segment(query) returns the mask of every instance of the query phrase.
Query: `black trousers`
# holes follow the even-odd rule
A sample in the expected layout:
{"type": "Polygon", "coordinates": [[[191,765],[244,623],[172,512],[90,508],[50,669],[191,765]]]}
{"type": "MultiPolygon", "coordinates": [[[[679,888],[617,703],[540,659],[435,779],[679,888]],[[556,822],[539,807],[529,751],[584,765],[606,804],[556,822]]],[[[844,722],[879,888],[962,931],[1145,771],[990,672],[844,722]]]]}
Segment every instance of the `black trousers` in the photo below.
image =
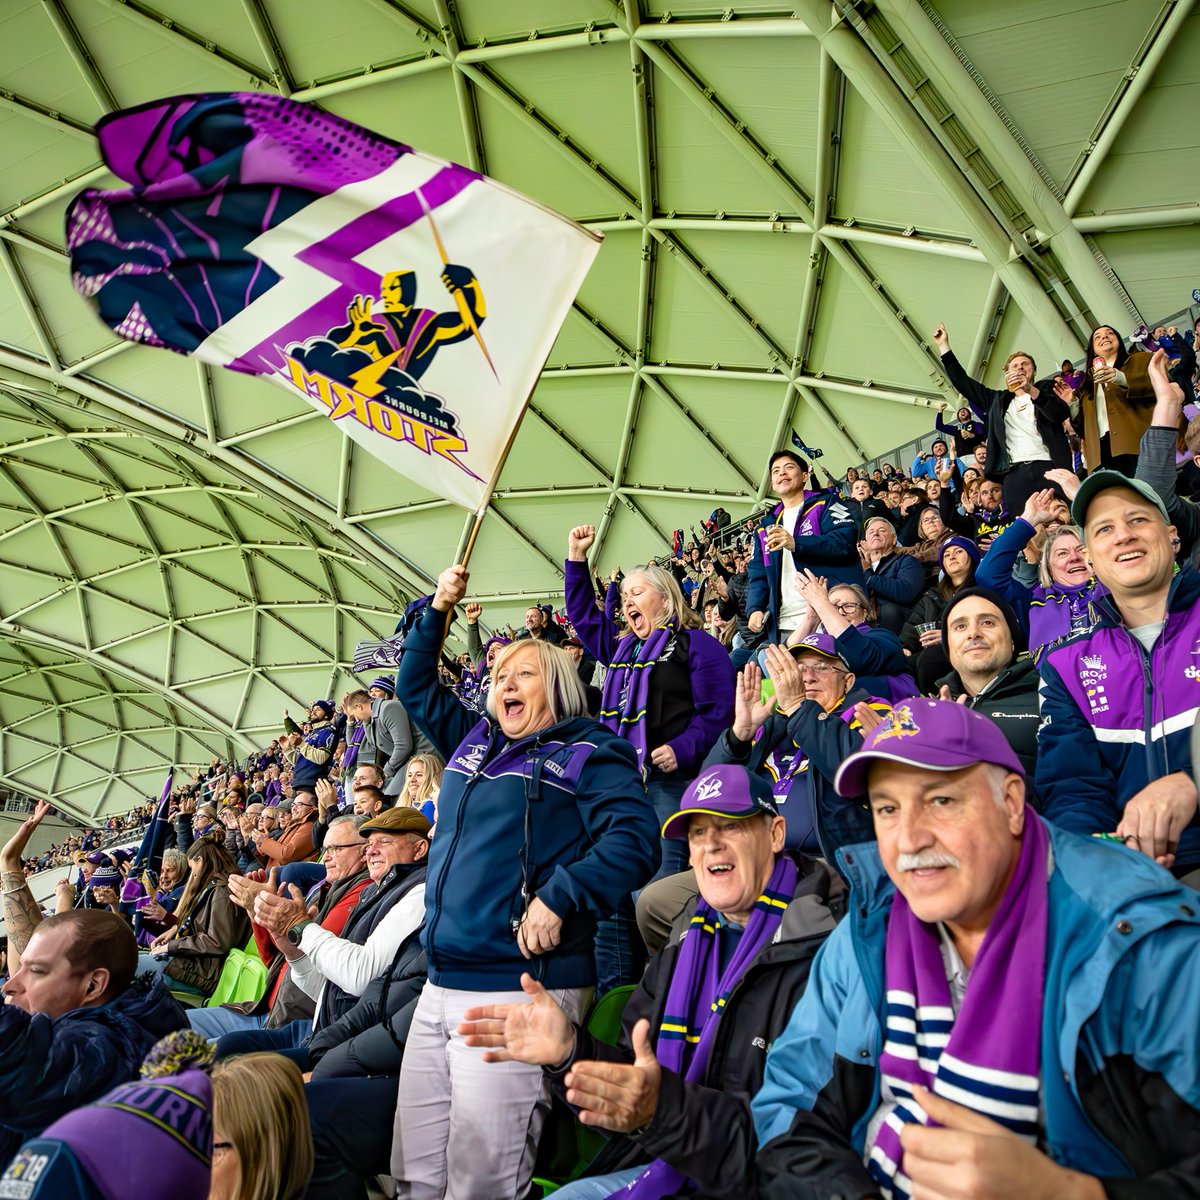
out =
{"type": "Polygon", "coordinates": [[[1029,497],[1035,492],[1051,486],[1051,482],[1045,479],[1045,472],[1055,468],[1051,460],[1035,460],[1015,464],[1002,478],[1004,508],[1012,519],[1020,516],[1029,497]]]}
{"type": "Polygon", "coordinates": [[[314,1143],[314,1169],[305,1200],[367,1200],[366,1179],[389,1172],[399,1080],[398,1076],[360,1077],[334,1077],[314,1079],[305,1085],[314,1143]]]}

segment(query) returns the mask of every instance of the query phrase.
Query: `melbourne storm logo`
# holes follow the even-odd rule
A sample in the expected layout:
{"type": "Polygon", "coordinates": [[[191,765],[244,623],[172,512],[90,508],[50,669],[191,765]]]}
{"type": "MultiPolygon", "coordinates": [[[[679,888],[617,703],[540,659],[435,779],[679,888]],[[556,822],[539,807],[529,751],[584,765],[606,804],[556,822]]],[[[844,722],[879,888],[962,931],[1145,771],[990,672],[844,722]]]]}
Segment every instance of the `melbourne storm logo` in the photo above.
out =
{"type": "Polygon", "coordinates": [[[488,356],[479,331],[486,317],[486,306],[479,282],[470,268],[446,262],[440,278],[456,304],[453,310],[437,311],[417,306],[417,277],[413,270],[395,270],[381,277],[378,297],[357,295],[347,308],[346,322],[317,337],[288,346],[280,374],[297,389],[328,406],[331,421],[353,420],[392,440],[411,443],[424,452],[446,458],[468,474],[474,474],[456,457],[468,448],[454,413],[447,409],[440,397],[422,387],[420,380],[442,349],[473,338],[488,356]]]}

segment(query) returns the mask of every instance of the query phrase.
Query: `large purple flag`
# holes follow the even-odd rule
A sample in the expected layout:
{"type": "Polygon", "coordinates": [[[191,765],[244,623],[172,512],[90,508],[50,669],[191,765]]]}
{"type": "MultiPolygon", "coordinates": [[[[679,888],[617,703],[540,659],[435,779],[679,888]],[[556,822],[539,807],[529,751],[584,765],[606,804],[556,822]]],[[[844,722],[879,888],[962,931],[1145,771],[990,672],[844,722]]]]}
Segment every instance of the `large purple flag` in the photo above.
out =
{"type": "Polygon", "coordinates": [[[596,236],[528,199],[466,168],[423,154],[320,110],[273,94],[220,94],[178,97],[111,114],[96,126],[103,159],[129,188],[81,192],[66,214],[73,283],[114,331],[127,339],[191,354],[211,363],[268,378],[301,395],[359,444],[434,493],[475,510],[485,498],[551,346],[599,246],[596,236]]]}

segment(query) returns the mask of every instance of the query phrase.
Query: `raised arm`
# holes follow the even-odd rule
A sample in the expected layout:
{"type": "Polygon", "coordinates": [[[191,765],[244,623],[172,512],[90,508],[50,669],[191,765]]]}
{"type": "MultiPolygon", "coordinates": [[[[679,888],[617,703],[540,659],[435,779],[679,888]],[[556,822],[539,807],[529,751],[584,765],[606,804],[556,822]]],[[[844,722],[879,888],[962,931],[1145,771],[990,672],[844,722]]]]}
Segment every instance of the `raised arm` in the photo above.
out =
{"type": "Polygon", "coordinates": [[[1002,390],[990,389],[968,375],[950,348],[949,338],[944,324],[939,324],[934,333],[934,340],[940,355],[943,368],[950,383],[968,402],[974,411],[981,416],[985,416],[995,401],[1006,393],[1002,390]]]}
{"type": "Polygon", "coordinates": [[[446,761],[466,735],[479,722],[479,714],[465,706],[438,680],[438,664],[447,616],[465,594],[469,575],[465,567],[457,565],[445,569],[439,577],[436,591],[431,601],[418,615],[406,639],[397,675],[397,699],[446,761]]]}
{"type": "Polygon", "coordinates": [[[593,657],[606,666],[613,661],[617,642],[617,633],[614,623],[596,605],[596,596],[587,563],[587,552],[595,541],[595,530],[592,525],[573,527],[569,535],[567,560],[564,565],[565,604],[568,616],[579,638],[593,657]]]}
{"type": "Polygon", "coordinates": [[[15,972],[20,964],[20,958],[33,932],[43,919],[41,910],[28,886],[21,862],[22,855],[35,830],[53,810],[49,801],[38,801],[33,813],[22,823],[0,852],[0,879],[2,879],[3,909],[8,935],[9,973],[15,972]]]}

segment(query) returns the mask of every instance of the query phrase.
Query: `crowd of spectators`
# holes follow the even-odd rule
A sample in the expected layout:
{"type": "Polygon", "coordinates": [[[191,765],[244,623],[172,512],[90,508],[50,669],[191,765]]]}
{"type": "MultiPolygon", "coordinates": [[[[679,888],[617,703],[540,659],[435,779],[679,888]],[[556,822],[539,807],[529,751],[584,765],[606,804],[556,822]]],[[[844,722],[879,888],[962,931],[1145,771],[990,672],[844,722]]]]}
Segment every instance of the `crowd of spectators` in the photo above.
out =
{"type": "Polygon", "coordinates": [[[30,855],[22,860],[23,870],[29,875],[75,863],[81,855],[86,855],[116,841],[137,838],[153,815],[155,806],[152,799],[123,813],[110,816],[102,825],[71,834],[39,853],[30,855]]]}
{"type": "MultiPolygon", "coordinates": [[[[123,1135],[149,1155],[164,1085],[178,1096],[197,1196],[287,1200],[365,1197],[380,1177],[411,1198],[527,1196],[548,1176],[564,1200],[612,1197],[1145,1197],[1200,1195],[1200,822],[1190,736],[1200,714],[1200,531],[1194,339],[1157,329],[1130,347],[1107,325],[1094,331],[1083,366],[1040,375],[1029,353],[1010,354],[998,389],[968,377],[940,325],[933,338],[963,406],[939,411],[932,448],[912,461],[832,478],[798,442],[765,455],[773,502],[741,521],[721,509],[645,564],[602,572],[591,524],[564,530],[565,605],[530,605],[521,629],[489,629],[464,565],[450,564],[389,641],[399,667],[334,700],[317,699],[259,755],[208,764],[172,794],[149,872],[122,853],[88,852],[46,918],[25,886],[21,853],[50,806],[42,803],[0,854],[11,962],[0,1019],[0,1151],[14,1156],[0,1195],[109,1195],[99,1133],[121,1113],[123,1135]],[[209,1006],[234,951],[262,959],[267,981],[257,998],[209,1006]],[[619,997],[621,1034],[602,1037],[596,1000],[619,997]],[[449,617],[462,610],[467,652],[454,658],[442,646],[449,617]]],[[[165,1158],[143,1190],[176,1178],[165,1158]]]]}

